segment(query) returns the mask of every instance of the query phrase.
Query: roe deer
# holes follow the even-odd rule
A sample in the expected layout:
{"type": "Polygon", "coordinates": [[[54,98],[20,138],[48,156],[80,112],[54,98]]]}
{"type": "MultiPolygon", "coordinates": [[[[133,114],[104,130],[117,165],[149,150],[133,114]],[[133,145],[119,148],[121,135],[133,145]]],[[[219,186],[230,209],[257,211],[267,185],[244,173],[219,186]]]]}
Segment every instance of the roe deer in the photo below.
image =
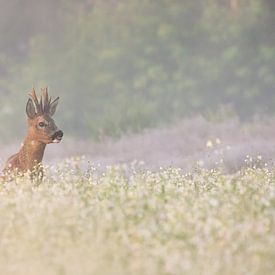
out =
{"type": "Polygon", "coordinates": [[[43,170],[41,166],[41,163],[46,145],[50,143],[58,143],[62,140],[63,132],[57,128],[53,119],[52,118],[57,108],[59,97],[52,101],[48,94],[48,89],[44,88],[39,101],[37,97],[34,88],[30,94],[30,97],[26,105],[26,112],[28,120],[28,129],[26,137],[20,151],[16,154],[11,156],[7,161],[4,170],[3,169],[4,174],[23,174],[27,172],[31,172],[31,176],[37,175],[41,180],[43,176],[43,170]]]}

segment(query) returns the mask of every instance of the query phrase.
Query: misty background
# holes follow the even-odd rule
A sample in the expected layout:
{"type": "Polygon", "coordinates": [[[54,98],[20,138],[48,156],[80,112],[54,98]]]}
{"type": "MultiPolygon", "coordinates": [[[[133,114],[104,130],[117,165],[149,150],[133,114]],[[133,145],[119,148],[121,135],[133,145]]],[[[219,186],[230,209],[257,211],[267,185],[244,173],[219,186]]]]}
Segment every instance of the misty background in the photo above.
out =
{"type": "MultiPolygon", "coordinates": [[[[204,158],[210,151],[205,145],[209,139],[214,141],[223,137],[223,153],[229,147],[243,154],[238,159],[245,157],[248,152],[267,154],[269,160],[275,146],[273,129],[275,125],[273,118],[275,107],[275,2],[271,0],[132,0],[128,1],[112,0],[47,0],[12,0],[8,1],[0,0],[0,101],[0,123],[1,157],[8,155],[23,138],[26,131],[25,107],[27,96],[33,85],[38,90],[48,85],[50,94],[61,98],[55,118],[58,126],[65,132],[64,142],[50,149],[49,154],[63,156],[88,153],[104,163],[111,163],[102,158],[108,151],[114,161],[129,161],[136,158],[141,159],[153,155],[151,162],[157,165],[170,164],[186,166],[192,160],[204,158]],[[255,117],[270,116],[263,121],[255,121],[255,117]]],[[[233,163],[237,158],[230,154],[233,163]]]]}

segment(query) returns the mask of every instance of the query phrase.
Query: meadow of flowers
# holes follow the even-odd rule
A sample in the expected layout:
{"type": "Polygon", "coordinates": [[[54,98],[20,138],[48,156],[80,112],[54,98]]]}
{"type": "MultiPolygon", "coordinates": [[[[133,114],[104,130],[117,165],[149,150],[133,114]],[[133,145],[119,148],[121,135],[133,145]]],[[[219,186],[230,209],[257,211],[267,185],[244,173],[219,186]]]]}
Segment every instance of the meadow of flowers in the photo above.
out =
{"type": "Polygon", "coordinates": [[[246,168],[230,175],[218,170],[208,170],[198,169],[191,173],[185,173],[180,169],[172,168],[160,169],[154,172],[132,165],[111,166],[104,168],[91,166],[83,170],[77,161],[71,160],[46,171],[46,176],[41,184],[35,183],[26,178],[19,178],[11,182],[0,185],[0,274],[42,275],[47,274],[149,274],[275,274],[275,170],[264,168],[246,168]]]}

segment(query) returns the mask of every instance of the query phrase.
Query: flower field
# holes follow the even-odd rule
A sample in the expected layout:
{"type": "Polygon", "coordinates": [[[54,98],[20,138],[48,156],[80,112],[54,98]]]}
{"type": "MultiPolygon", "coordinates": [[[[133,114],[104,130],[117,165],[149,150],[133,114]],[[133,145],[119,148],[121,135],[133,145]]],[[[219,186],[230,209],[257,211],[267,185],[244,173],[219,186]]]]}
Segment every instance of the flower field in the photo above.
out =
{"type": "Polygon", "coordinates": [[[19,178],[12,182],[0,185],[0,274],[36,274],[151,274],[274,274],[275,260],[275,171],[267,168],[245,168],[234,174],[227,175],[217,170],[198,170],[191,173],[184,173],[181,169],[169,168],[156,171],[143,170],[133,166],[110,166],[105,168],[91,167],[83,171],[76,161],[68,161],[46,172],[46,177],[41,184],[32,183],[26,178],[19,178]]]}

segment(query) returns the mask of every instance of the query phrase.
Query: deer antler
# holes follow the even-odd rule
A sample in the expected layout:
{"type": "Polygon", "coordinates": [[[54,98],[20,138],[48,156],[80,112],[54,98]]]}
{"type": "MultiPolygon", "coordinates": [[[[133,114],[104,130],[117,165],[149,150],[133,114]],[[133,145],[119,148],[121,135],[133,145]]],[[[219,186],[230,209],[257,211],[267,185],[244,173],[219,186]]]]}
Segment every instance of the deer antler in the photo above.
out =
{"type": "Polygon", "coordinates": [[[50,109],[51,97],[49,100],[48,91],[48,87],[43,88],[45,89],[41,89],[41,94],[42,92],[41,100],[43,97],[43,106],[42,104],[43,111],[44,113],[48,113],[50,109]]]}
{"type": "Polygon", "coordinates": [[[41,115],[43,112],[42,102],[42,98],[40,98],[40,102],[39,103],[34,87],[31,92],[30,91],[29,95],[33,101],[36,109],[36,113],[41,115]]]}
{"type": "Polygon", "coordinates": [[[32,90],[29,94],[29,95],[33,101],[36,111],[36,115],[49,114],[51,111],[52,104],[53,106],[59,98],[58,96],[53,102],[51,97],[49,97],[48,92],[48,87],[46,87],[41,89],[41,95],[39,99],[38,98],[37,96],[34,87],[32,90]]]}

